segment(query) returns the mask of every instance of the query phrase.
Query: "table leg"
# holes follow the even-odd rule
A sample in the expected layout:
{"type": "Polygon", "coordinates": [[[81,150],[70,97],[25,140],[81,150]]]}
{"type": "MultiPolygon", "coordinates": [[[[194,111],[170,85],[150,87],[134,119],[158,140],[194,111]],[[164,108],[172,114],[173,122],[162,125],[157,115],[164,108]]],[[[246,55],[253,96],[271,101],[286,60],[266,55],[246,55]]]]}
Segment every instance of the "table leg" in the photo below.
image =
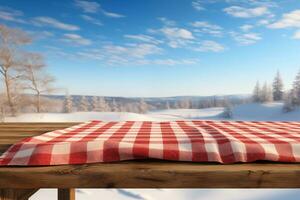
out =
{"type": "Polygon", "coordinates": [[[75,189],[73,188],[69,188],[71,189],[58,189],[58,200],[75,200],[75,189]]]}

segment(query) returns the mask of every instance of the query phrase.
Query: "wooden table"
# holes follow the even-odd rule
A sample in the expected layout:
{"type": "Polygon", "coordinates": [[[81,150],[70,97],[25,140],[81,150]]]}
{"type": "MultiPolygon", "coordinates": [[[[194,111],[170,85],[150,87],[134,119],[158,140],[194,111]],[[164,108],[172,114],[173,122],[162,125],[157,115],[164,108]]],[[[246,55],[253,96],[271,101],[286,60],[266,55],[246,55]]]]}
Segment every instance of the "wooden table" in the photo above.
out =
{"type": "MultiPolygon", "coordinates": [[[[59,200],[66,200],[75,199],[75,193],[73,188],[300,188],[300,164],[264,163],[222,165],[218,164],[157,161],[143,161],[133,161],[99,164],[70,165],[43,167],[0,167],[0,196],[0,200],[4,200],[27,199],[40,188],[60,188],[58,194],[59,200]]],[[[24,138],[41,134],[50,131],[75,125],[75,123],[0,123],[0,154],[4,152],[9,146],[24,138]]]]}

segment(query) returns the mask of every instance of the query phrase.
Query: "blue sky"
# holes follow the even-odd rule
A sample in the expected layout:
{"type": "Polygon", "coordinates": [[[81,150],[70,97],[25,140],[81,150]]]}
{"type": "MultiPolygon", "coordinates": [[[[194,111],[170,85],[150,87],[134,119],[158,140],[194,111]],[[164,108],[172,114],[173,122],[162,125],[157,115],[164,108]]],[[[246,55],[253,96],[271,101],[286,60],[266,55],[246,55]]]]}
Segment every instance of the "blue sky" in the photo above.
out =
{"type": "Polygon", "coordinates": [[[192,95],[235,94],[251,93],[253,86],[257,80],[271,82],[277,70],[280,70],[287,90],[289,88],[295,75],[300,67],[300,2],[296,0],[193,0],[98,0],[91,1],[75,0],[53,1],[41,0],[22,1],[18,0],[0,0],[0,23],[28,31],[35,39],[33,44],[27,47],[29,50],[44,53],[49,70],[57,79],[56,85],[61,88],[67,88],[70,94],[117,96],[159,96],[192,95]]]}

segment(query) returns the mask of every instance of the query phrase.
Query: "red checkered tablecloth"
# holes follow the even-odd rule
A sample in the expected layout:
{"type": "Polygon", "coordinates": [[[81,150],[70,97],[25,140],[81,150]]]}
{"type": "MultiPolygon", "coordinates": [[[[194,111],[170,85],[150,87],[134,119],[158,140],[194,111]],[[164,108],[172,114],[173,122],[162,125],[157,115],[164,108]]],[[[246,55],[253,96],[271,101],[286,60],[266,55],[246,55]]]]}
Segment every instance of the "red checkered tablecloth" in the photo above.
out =
{"type": "Polygon", "coordinates": [[[240,162],[251,162],[259,160],[286,162],[300,162],[300,122],[261,122],[231,121],[185,121],[163,122],[141,122],[137,121],[115,122],[91,121],[68,128],[54,131],[26,139],[10,147],[0,158],[0,165],[4,166],[9,165],[26,165],[24,166],[47,165],[78,164],[152,158],[157,159],[180,161],[207,162],[231,163],[240,162]]]}

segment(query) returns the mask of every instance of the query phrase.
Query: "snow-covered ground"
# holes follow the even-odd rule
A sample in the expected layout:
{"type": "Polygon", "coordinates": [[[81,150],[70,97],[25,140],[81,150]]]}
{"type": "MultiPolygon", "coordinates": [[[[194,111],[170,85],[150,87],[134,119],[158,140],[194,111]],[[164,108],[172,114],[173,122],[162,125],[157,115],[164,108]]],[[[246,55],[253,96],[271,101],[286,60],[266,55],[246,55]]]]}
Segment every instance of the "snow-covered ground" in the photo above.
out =
{"type": "MultiPolygon", "coordinates": [[[[137,190],[109,189],[94,190],[92,189],[85,189],[83,190],[77,190],[76,195],[78,200],[108,199],[127,200],[147,200],[166,199],[181,200],[194,199],[199,200],[210,199],[233,200],[248,200],[255,199],[259,200],[294,199],[299,199],[300,191],[294,190],[166,190],[162,189],[158,190],[137,190]]],[[[12,118],[6,118],[7,122],[19,121],[20,122],[58,122],[62,121],[67,122],[80,122],[92,120],[117,121],[124,121],[128,120],[135,121],[163,121],[176,120],[193,119],[222,120],[223,108],[217,107],[219,108],[196,109],[180,109],[162,110],[153,112],[149,112],[145,114],[126,113],[98,112],[81,112],[66,114],[54,114],[50,113],[34,114],[25,114],[12,118]]],[[[283,103],[269,103],[267,104],[250,104],[240,105],[233,108],[233,118],[230,120],[251,120],[294,121],[300,121],[300,110],[288,113],[283,113],[282,111],[283,103]]],[[[33,196],[30,200],[51,200],[56,199],[56,190],[52,189],[44,189],[46,190],[41,190],[33,196]]]]}
{"type": "MultiPolygon", "coordinates": [[[[92,120],[117,121],[162,121],[179,120],[200,119],[215,120],[224,120],[222,114],[225,108],[219,107],[214,108],[198,109],[175,109],[154,111],[143,114],[120,112],[87,112],[65,113],[57,113],[23,114],[16,117],[9,117],[4,120],[7,122],[62,122],[80,122],[92,120]]],[[[300,121],[300,109],[287,113],[282,112],[283,103],[268,103],[266,104],[247,104],[235,106],[232,110],[233,114],[232,120],[265,121],[263,120],[278,121],[300,121]]]]}

